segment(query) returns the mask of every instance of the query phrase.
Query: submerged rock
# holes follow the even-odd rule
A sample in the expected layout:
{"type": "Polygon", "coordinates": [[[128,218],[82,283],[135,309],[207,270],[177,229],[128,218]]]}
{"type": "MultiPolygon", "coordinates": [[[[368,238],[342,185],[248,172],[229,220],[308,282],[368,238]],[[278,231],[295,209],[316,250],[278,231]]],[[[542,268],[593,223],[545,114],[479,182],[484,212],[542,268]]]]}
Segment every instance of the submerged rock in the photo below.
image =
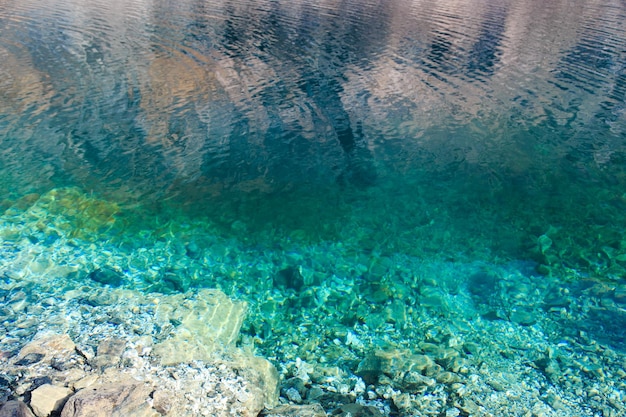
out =
{"type": "Polygon", "coordinates": [[[159,303],[156,312],[159,322],[166,323],[178,323],[172,337],[156,345],[154,349],[156,354],[160,356],[162,365],[169,365],[196,360],[210,360],[214,352],[221,350],[232,348],[239,335],[240,330],[247,308],[247,303],[240,301],[231,301],[222,291],[203,289],[196,295],[191,297],[181,294],[168,297],[167,302],[159,303]]]}
{"type": "Polygon", "coordinates": [[[345,417],[383,417],[384,415],[376,408],[372,406],[368,406],[357,404],[345,404],[332,412],[330,416],[345,417]]]}
{"type": "Polygon", "coordinates": [[[120,273],[113,269],[109,267],[104,267],[96,269],[88,274],[87,277],[92,280],[103,285],[108,285],[114,287],[118,287],[124,283],[124,276],[120,273]]]}
{"type": "Polygon", "coordinates": [[[14,366],[20,366],[31,367],[35,365],[47,366],[54,365],[53,367],[57,369],[64,368],[66,363],[76,359],[76,347],[73,341],[66,335],[45,335],[34,340],[23,347],[19,352],[15,359],[14,366]]]}
{"type": "Polygon", "coordinates": [[[314,404],[310,405],[281,405],[260,414],[261,417],[326,417],[327,415],[323,408],[318,404],[314,404]]]}
{"type": "Polygon", "coordinates": [[[98,368],[103,368],[116,365],[120,363],[122,354],[124,351],[126,344],[124,340],[113,338],[109,338],[100,342],[97,348],[96,356],[89,362],[98,368]]]}
{"type": "Polygon", "coordinates": [[[295,290],[297,292],[301,291],[305,284],[304,278],[299,267],[290,266],[279,271],[274,278],[274,285],[277,287],[282,287],[295,290]]]}

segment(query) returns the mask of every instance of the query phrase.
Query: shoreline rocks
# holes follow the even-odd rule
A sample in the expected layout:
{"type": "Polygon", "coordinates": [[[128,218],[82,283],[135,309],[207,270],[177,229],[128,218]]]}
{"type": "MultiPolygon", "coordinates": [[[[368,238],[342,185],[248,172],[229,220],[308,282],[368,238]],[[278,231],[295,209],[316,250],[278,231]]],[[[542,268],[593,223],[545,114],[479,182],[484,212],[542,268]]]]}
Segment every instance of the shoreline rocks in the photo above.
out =
{"type": "MultiPolygon", "coordinates": [[[[179,321],[178,327],[161,342],[155,345],[152,340],[137,336],[126,339],[111,337],[100,340],[93,355],[89,349],[78,347],[67,334],[42,334],[21,348],[17,354],[3,361],[2,368],[12,378],[10,395],[29,405],[36,417],[58,415],[62,417],[97,416],[181,417],[202,415],[256,417],[263,408],[276,406],[278,399],[278,373],[270,362],[234,346],[245,312],[245,303],[232,301],[219,290],[205,290],[193,295],[178,295],[161,304],[155,317],[162,322],[179,321]]],[[[20,405],[8,403],[7,414],[24,408],[20,405]]]]}

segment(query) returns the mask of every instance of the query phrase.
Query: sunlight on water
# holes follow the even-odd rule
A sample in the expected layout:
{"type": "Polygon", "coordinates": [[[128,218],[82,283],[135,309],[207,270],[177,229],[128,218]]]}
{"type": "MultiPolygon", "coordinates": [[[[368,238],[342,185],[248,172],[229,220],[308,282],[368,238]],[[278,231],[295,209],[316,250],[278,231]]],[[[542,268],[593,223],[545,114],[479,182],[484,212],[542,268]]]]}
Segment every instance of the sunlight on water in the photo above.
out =
{"type": "MultiPolygon", "coordinates": [[[[140,310],[152,311],[145,293],[175,304],[216,288],[250,305],[238,342],[274,361],[284,381],[302,377],[309,390],[321,389],[326,397],[299,399],[283,384],[282,402],[320,404],[329,413],[348,403],[370,404],[385,415],[519,415],[532,404],[542,404],[532,415],[623,415],[626,312],[626,30],[626,7],[618,1],[338,1],[38,1],[32,0],[0,4],[0,285],[0,316],[6,339],[0,343],[0,359],[47,328],[87,343],[94,320],[101,324],[127,290],[140,310]],[[406,365],[422,382],[408,382],[402,367],[378,369],[399,359],[402,349],[433,358],[432,366],[406,365]],[[487,405],[480,392],[504,393],[507,385],[518,397],[487,405]],[[337,375],[310,370],[300,361],[338,367],[337,375]],[[28,324],[29,314],[14,318],[20,311],[44,314],[39,327],[28,324]],[[479,358],[501,373],[485,381],[479,358]],[[59,319],[51,307],[60,304],[69,313],[59,319]],[[522,390],[532,379],[548,385],[522,390]]],[[[120,318],[100,336],[166,338],[169,330],[191,322],[154,313],[166,326],[145,315],[120,318]]],[[[16,397],[17,388],[8,385],[6,399],[16,397]]]]}

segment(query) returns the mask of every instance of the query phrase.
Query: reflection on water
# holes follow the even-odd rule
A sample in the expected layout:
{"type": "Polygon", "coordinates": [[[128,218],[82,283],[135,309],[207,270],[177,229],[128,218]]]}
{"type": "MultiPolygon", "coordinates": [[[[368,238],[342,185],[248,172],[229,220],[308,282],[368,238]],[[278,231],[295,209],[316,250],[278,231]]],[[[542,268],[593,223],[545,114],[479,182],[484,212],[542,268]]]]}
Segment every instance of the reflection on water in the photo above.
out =
{"type": "MultiPolygon", "coordinates": [[[[390,233],[424,229],[425,224],[439,223],[442,231],[422,233],[425,240],[441,246],[456,241],[462,248],[471,237],[505,253],[536,250],[535,239],[551,230],[565,230],[563,240],[581,238],[580,246],[589,246],[591,237],[580,237],[577,228],[586,223],[611,235],[619,234],[610,224],[626,203],[623,194],[626,126],[624,100],[626,86],[624,6],[616,1],[503,2],[357,1],[286,2],[282,1],[80,2],[4,2],[0,9],[2,74],[0,178],[6,199],[68,183],[121,199],[154,203],[166,200],[209,215],[266,224],[278,221],[289,228],[317,227],[320,221],[330,223],[363,210],[375,213],[372,228],[390,233]],[[447,229],[447,239],[433,238],[447,229]]],[[[620,252],[622,243],[615,236],[608,244],[620,252]]]]}

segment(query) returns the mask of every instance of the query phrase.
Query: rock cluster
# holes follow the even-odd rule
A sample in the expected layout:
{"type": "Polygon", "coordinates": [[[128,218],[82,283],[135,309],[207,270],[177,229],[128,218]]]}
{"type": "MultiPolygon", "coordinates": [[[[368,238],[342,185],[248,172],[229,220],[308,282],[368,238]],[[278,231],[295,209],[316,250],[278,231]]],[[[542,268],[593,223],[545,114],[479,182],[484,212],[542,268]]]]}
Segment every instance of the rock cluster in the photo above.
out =
{"type": "Polygon", "coordinates": [[[267,360],[243,351],[234,345],[245,311],[245,305],[232,301],[219,291],[204,291],[177,307],[173,304],[162,307],[158,312],[171,320],[178,316],[179,323],[174,335],[157,344],[145,337],[130,339],[105,338],[99,342],[95,351],[83,346],[77,346],[67,334],[44,334],[22,347],[15,356],[2,358],[2,367],[9,382],[10,395],[14,400],[6,402],[0,411],[0,416],[27,415],[33,414],[37,417],[122,416],[154,417],[163,416],[238,416],[255,417],[263,408],[275,406],[278,398],[278,373],[267,360]],[[182,343],[177,350],[175,343],[182,343]]]}

